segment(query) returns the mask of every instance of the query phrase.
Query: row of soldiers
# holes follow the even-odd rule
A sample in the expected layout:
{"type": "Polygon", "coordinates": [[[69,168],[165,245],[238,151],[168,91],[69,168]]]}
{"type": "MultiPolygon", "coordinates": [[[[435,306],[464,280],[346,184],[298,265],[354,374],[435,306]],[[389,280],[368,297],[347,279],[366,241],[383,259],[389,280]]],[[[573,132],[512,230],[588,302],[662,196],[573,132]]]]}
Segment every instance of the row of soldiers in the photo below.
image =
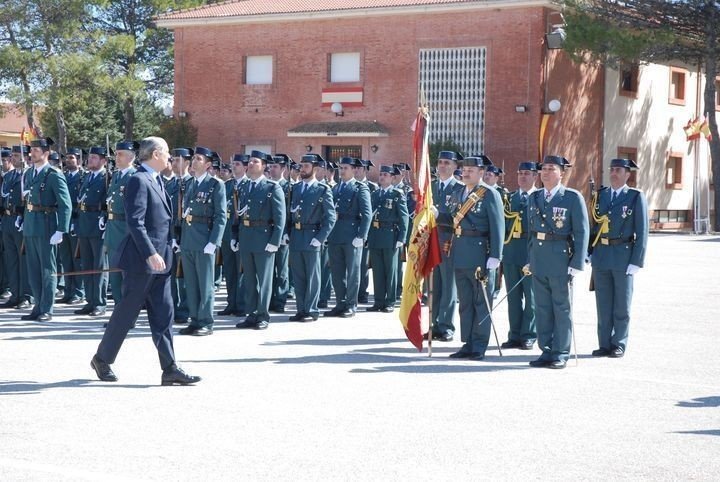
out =
{"type": "MultiPolygon", "coordinates": [[[[316,321],[334,289],[336,305],[323,316],[352,317],[366,298],[370,265],[373,269],[374,303],[366,310],[392,312],[401,293],[402,253],[409,240],[414,195],[403,179],[408,164],[381,166],[377,185],[366,178],[372,162],[346,157],[336,167],[317,154],[305,154],[297,164],[288,155],[254,151],[247,155],[235,155],[227,166],[211,148],[173,149],[172,164],[163,174],[175,219],[173,290],[176,323],[189,323],[179,333],[199,336],[213,334],[214,295],[220,271],[226,276],[229,302],[219,315],[245,316],[237,328],[267,329],[271,312],[284,312],[287,299],[294,293],[297,309],[291,321],[316,321]],[[337,167],[339,183],[331,176],[337,167]]],[[[583,196],[561,183],[569,162],[560,156],[547,156],[542,163],[522,162],[518,169],[518,190],[511,194],[496,185],[502,170],[483,155],[463,157],[458,153],[444,150],[440,154],[432,192],[444,257],[433,275],[432,338],[443,341],[453,340],[458,309],[463,345],[453,358],[483,359],[490,335],[492,299],[503,276],[508,292],[510,331],[503,348],[531,349],[536,340],[544,354],[531,365],[564,368],[570,350],[572,278],[592,258],[598,313],[598,356],[623,356],[626,347],[633,276],[642,265],[647,239],[647,207],[643,193],[627,186],[627,177],[638,166],[626,159],[613,159],[610,170],[611,187],[596,192],[591,203],[594,232],[592,242],[583,196]],[[544,187],[536,190],[538,170],[544,187]]],[[[120,299],[121,272],[104,273],[125,232],[124,187],[132,173],[137,142],[117,143],[114,173],[105,167],[110,153],[106,147],[90,148],[85,172],[81,169],[83,150],[70,148],[64,158],[65,175],[48,165],[51,141],[41,139],[12,153],[3,152],[3,258],[10,299],[2,306],[34,307],[26,319],[51,320],[56,269],[86,275],[65,277],[64,303],[85,305],[75,313],[99,316],[105,313],[108,285],[113,298],[120,299]],[[35,167],[20,173],[26,155],[35,167]]]]}

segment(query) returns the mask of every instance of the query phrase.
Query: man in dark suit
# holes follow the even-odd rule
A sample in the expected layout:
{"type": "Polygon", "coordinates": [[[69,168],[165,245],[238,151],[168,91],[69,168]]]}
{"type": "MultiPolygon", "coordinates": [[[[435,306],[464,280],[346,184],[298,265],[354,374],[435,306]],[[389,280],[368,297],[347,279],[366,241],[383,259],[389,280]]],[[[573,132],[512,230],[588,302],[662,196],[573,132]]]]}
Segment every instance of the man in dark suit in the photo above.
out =
{"type": "Polygon", "coordinates": [[[135,323],[141,309],[145,304],[154,344],[158,351],[162,372],[161,385],[187,385],[200,381],[200,377],[188,375],[176,366],[172,338],[173,302],[170,290],[170,268],[172,264],[172,216],[169,197],[165,191],[160,173],[165,167],[169,158],[168,144],[162,138],[148,137],[141,142],[138,156],[142,164],[135,175],[128,181],[124,202],[128,231],[119,246],[112,264],[124,270],[123,285],[123,298],[115,308],[91,365],[101,381],[118,381],[109,364],[113,363],[129,330],[135,323]]]}

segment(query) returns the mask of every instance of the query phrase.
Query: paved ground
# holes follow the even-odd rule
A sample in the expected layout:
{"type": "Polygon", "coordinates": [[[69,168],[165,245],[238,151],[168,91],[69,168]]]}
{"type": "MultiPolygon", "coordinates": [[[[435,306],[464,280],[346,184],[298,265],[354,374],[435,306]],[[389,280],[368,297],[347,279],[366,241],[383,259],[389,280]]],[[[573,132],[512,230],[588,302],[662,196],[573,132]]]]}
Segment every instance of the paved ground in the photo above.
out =
{"type": "MultiPolygon", "coordinates": [[[[586,289],[589,274],[583,273],[576,296],[579,366],[560,371],[527,368],[538,352],[507,351],[502,359],[492,349],[486,362],[453,361],[446,357],[461,343],[435,344],[433,358],[417,353],[404,337],[396,314],[362,314],[351,320],[325,319],[312,324],[291,323],[278,316],[266,332],[234,330],[235,319],[219,319],[215,335],[204,338],[176,337],[176,350],[183,367],[205,379],[196,387],[159,387],[160,371],[146,324],[131,333],[114,368],[121,380],[113,385],[96,381],[88,363],[102,334],[102,320],[75,319],[64,308],[52,323],[20,322],[16,311],[0,311],[0,480],[79,480],[358,479],[362,480],[555,479],[716,479],[720,466],[720,358],[717,302],[720,283],[720,237],[654,235],[651,239],[646,269],[638,275],[629,349],[625,359],[593,359],[587,355],[596,347],[594,299],[586,289]]],[[[507,327],[503,312],[496,318],[503,338],[507,327]]]]}

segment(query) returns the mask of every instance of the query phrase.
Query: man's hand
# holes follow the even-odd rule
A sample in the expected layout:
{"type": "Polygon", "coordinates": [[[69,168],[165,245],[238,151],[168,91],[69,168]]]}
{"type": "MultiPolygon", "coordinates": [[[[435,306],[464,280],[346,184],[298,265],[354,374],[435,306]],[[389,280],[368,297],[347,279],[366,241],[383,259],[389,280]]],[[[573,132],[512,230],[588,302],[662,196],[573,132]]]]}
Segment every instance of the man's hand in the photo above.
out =
{"type": "Polygon", "coordinates": [[[230,247],[231,251],[236,252],[238,252],[240,248],[239,241],[235,239],[231,239],[230,242],[230,247]]]}
{"type": "Polygon", "coordinates": [[[20,232],[22,232],[23,228],[23,220],[22,216],[17,216],[15,221],[15,225],[16,229],[20,232]]]}
{"type": "Polygon", "coordinates": [[[104,231],[106,227],[106,224],[104,216],[100,216],[98,219],[98,226],[101,231],[104,231]]]}
{"type": "Polygon", "coordinates": [[[278,247],[269,243],[268,243],[265,248],[265,251],[270,253],[274,253],[278,251],[278,247]]]}
{"type": "Polygon", "coordinates": [[[153,271],[157,272],[161,272],[165,271],[166,267],[164,260],[157,252],[146,259],[147,263],[153,271]]]}
{"type": "Polygon", "coordinates": [[[63,233],[59,231],[57,231],[51,236],[50,240],[50,244],[52,245],[56,245],[62,242],[63,238],[63,233]]]}
{"type": "Polygon", "coordinates": [[[629,264],[627,268],[626,273],[628,275],[634,275],[638,273],[640,269],[640,267],[636,265],[630,264],[629,264]]]}
{"type": "Polygon", "coordinates": [[[315,238],[314,238],[310,241],[310,245],[314,247],[320,247],[321,245],[320,241],[315,238]]]}
{"type": "Polygon", "coordinates": [[[500,266],[500,261],[498,258],[490,257],[487,260],[486,265],[487,270],[496,269],[500,266]]]}
{"type": "Polygon", "coordinates": [[[402,248],[404,244],[402,241],[397,241],[396,244],[396,249],[398,248],[402,248]]]}
{"type": "Polygon", "coordinates": [[[352,245],[357,248],[363,247],[364,241],[362,238],[354,238],[352,242],[352,245]]]}
{"type": "Polygon", "coordinates": [[[181,248],[176,239],[172,239],[171,246],[172,251],[176,254],[181,252],[181,248]]]}
{"type": "Polygon", "coordinates": [[[280,244],[284,246],[288,245],[289,243],[289,236],[288,234],[284,234],[281,240],[280,244]]]}
{"type": "Polygon", "coordinates": [[[204,254],[206,254],[210,255],[215,253],[216,247],[214,243],[208,242],[210,243],[207,243],[203,250],[204,254]]]}
{"type": "Polygon", "coordinates": [[[568,275],[573,278],[580,272],[580,270],[570,267],[568,267],[568,275]]]}
{"type": "Polygon", "coordinates": [[[431,207],[430,205],[431,213],[432,211],[434,217],[437,218],[439,213],[437,208],[433,205],[431,207]]]}

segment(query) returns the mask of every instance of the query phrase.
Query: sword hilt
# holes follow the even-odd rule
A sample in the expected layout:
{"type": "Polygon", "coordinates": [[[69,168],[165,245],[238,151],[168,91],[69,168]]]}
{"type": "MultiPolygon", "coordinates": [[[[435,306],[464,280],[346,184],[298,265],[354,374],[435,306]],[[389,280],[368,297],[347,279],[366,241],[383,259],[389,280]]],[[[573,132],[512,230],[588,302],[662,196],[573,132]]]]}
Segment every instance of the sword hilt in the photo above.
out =
{"type": "Polygon", "coordinates": [[[487,271],[485,270],[480,266],[478,266],[475,271],[474,275],[476,280],[480,282],[484,285],[486,285],[488,281],[487,271]]]}

